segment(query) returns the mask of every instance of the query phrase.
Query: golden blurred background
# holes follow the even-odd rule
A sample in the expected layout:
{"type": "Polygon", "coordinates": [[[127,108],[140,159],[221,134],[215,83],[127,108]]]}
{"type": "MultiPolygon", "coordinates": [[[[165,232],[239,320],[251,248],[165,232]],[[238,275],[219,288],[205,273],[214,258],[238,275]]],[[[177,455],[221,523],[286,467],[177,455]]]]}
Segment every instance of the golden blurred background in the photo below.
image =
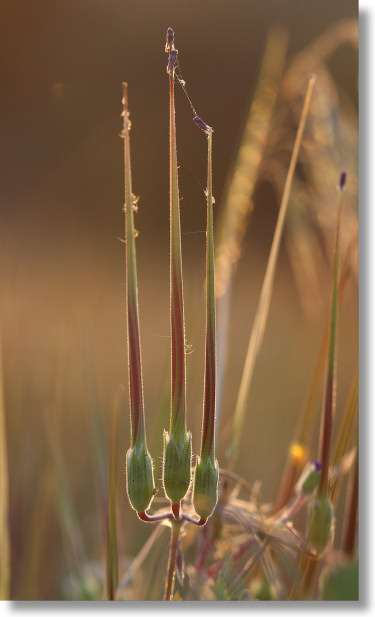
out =
{"type": "MultiPolygon", "coordinates": [[[[115,393],[122,383],[127,389],[125,310],[124,217],[123,145],[121,139],[121,82],[128,81],[131,118],[133,188],[140,200],[136,217],[138,272],[146,413],[149,445],[160,475],[162,428],[168,426],[169,332],[168,85],[164,47],[167,26],[174,27],[182,75],[197,113],[214,129],[214,191],[218,214],[223,207],[225,190],[255,88],[270,28],[279,25],[287,35],[286,58],[264,170],[255,187],[252,218],[244,232],[241,257],[233,278],[229,340],[217,453],[221,466],[225,466],[225,453],[246,350],[266,265],[302,99],[315,43],[325,54],[313,112],[317,119],[308,136],[317,138],[321,149],[308,148],[297,171],[299,180],[291,205],[319,201],[315,214],[290,216],[289,230],[301,226],[312,235],[314,277],[307,279],[300,255],[283,242],[263,348],[258,361],[236,470],[249,481],[262,480],[262,499],[274,500],[286,453],[309,381],[328,314],[331,256],[329,248],[337,180],[342,169],[348,170],[346,244],[356,235],[357,179],[357,3],[353,0],[209,0],[205,2],[92,0],[39,1],[2,1],[1,106],[0,312],[10,487],[10,516],[12,579],[12,599],[64,599],[70,564],[56,496],[56,468],[63,467],[89,562],[100,562],[102,551],[91,406],[99,408],[107,440],[115,393]],[[306,192],[304,166],[314,160],[314,188],[306,192]]],[[[187,340],[193,351],[188,356],[188,426],[193,432],[193,450],[198,451],[203,393],[206,147],[182,89],[177,89],[177,119],[187,340]]],[[[357,277],[352,275],[339,315],[338,418],[348,396],[357,361],[357,277]]],[[[119,455],[119,546],[122,557],[135,555],[151,531],[139,522],[126,501],[124,469],[130,434],[126,393],[122,400],[118,433],[119,455]]]]}

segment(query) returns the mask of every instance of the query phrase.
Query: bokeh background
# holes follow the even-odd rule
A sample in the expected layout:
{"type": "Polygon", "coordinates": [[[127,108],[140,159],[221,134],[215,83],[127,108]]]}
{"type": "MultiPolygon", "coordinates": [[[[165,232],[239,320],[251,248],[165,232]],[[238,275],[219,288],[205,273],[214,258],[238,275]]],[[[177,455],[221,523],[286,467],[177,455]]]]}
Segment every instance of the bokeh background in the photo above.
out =
{"type": "MultiPolygon", "coordinates": [[[[61,459],[89,562],[100,564],[102,550],[90,403],[92,395],[103,419],[103,435],[107,438],[115,394],[121,384],[127,387],[125,311],[124,214],[123,147],[121,139],[121,82],[128,81],[131,118],[133,189],[140,199],[136,222],[145,395],[150,450],[160,468],[162,428],[168,425],[169,336],[168,83],[166,72],[165,31],[170,25],[175,31],[181,71],[196,111],[214,130],[214,190],[217,213],[223,206],[223,197],[254,91],[270,26],[283,25],[288,36],[286,70],[306,48],[339,23],[344,34],[327,58],[327,69],[335,87],[334,108],[346,116],[346,138],[328,143],[332,166],[326,176],[331,192],[326,197],[335,209],[335,179],[345,166],[349,166],[347,202],[355,213],[357,193],[357,53],[355,43],[357,4],[354,0],[208,0],[204,2],[101,0],[3,0],[1,49],[0,284],[0,310],[10,486],[10,522],[12,557],[12,597],[18,599],[59,599],[65,597],[70,570],[55,488],[56,449],[61,459]]],[[[249,481],[262,480],[262,499],[274,500],[287,449],[309,380],[327,317],[330,257],[329,250],[318,270],[321,294],[305,300],[287,246],[283,243],[264,345],[258,362],[236,470],[249,481]]],[[[193,350],[188,357],[188,424],[198,451],[201,418],[204,348],[204,291],[206,146],[182,89],[178,88],[176,104],[180,181],[187,339],[193,350]]],[[[225,466],[225,453],[242,368],[281,197],[266,173],[256,186],[253,215],[244,235],[241,258],[234,276],[229,341],[218,448],[219,463],[225,466]]],[[[122,399],[118,430],[119,456],[119,546],[122,557],[135,555],[149,533],[128,507],[125,491],[124,463],[130,437],[126,394],[122,399]]],[[[357,362],[357,291],[355,275],[349,284],[340,319],[338,416],[347,398],[357,362]]],[[[296,129],[288,107],[287,88],[278,106],[286,128],[296,129]]],[[[301,71],[301,93],[305,89],[308,73],[301,71]]],[[[287,162],[290,155],[286,150],[280,159],[287,162]]],[[[323,233],[316,244],[324,246],[323,233]]],[[[332,112],[332,125],[339,122],[332,112]]]]}

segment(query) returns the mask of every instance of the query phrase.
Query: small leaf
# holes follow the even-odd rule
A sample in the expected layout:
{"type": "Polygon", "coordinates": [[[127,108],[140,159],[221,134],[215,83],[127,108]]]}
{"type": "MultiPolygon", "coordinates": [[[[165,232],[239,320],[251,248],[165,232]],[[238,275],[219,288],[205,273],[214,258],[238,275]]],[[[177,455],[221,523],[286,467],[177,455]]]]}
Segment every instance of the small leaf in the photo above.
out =
{"type": "Polygon", "coordinates": [[[358,561],[354,561],[324,573],[323,578],[321,592],[321,599],[328,601],[359,601],[359,566],[358,561]]]}

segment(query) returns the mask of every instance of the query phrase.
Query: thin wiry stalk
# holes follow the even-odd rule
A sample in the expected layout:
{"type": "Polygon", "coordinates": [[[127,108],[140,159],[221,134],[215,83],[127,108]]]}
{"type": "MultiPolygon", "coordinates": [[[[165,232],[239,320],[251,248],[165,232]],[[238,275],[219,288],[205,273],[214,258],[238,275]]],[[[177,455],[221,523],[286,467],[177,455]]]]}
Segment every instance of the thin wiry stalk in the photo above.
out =
{"type": "Polygon", "coordinates": [[[1,329],[0,331],[0,600],[8,600],[10,591],[10,555],[9,522],[8,518],[9,510],[9,489],[8,470],[7,447],[5,412],[5,407],[2,360],[2,352],[1,329]]]}
{"type": "Polygon", "coordinates": [[[334,256],[334,265],[332,291],[330,315],[330,327],[328,357],[326,372],[322,414],[321,423],[319,453],[319,460],[322,464],[322,469],[320,481],[318,488],[318,495],[328,494],[328,480],[332,431],[332,426],[336,405],[337,370],[336,361],[337,348],[336,350],[338,302],[338,290],[340,255],[340,233],[343,189],[340,189],[338,199],[338,208],[336,234],[334,256]]]}
{"type": "Polygon", "coordinates": [[[250,339],[235,409],[231,443],[227,455],[232,465],[238,455],[240,441],[255,364],[262,342],[270,304],[277,261],[292,183],[308,112],[316,76],[312,75],[309,80],[299,124],[287,176],[277,222],[261,293],[250,339]]]}

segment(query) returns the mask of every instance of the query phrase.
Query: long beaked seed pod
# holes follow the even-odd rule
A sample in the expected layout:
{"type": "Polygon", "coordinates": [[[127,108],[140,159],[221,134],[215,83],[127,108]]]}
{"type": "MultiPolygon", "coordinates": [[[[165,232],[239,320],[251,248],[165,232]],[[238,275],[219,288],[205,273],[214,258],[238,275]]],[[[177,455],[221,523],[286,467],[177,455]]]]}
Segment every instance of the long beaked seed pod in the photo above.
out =
{"type": "Polygon", "coordinates": [[[128,497],[131,505],[139,513],[143,513],[150,505],[155,490],[152,459],[147,449],[145,426],[142,371],[139,325],[135,233],[133,215],[134,207],[137,201],[132,192],[130,149],[130,122],[129,118],[127,84],[123,83],[123,127],[125,178],[125,228],[126,250],[126,292],[128,364],[131,437],[131,444],[126,457],[126,481],[128,497]]]}
{"type": "Polygon", "coordinates": [[[216,401],[216,320],[215,297],[214,260],[213,211],[212,178],[212,129],[199,118],[195,117],[193,121],[207,134],[208,148],[207,199],[207,231],[206,254],[206,329],[204,397],[201,448],[200,455],[197,459],[194,480],[193,500],[195,511],[205,521],[212,513],[217,503],[219,470],[218,463],[215,457],[215,423],[216,401]]]}
{"type": "Polygon", "coordinates": [[[170,101],[169,130],[170,170],[170,317],[171,339],[171,408],[169,433],[165,431],[164,436],[163,471],[163,481],[165,493],[171,502],[174,514],[178,516],[180,500],[186,495],[191,479],[191,434],[186,431],[186,356],[182,266],[180,216],[177,155],[174,91],[174,63],[177,57],[177,52],[174,48],[174,32],[168,28],[166,50],[169,54],[168,68],[170,101]]]}

